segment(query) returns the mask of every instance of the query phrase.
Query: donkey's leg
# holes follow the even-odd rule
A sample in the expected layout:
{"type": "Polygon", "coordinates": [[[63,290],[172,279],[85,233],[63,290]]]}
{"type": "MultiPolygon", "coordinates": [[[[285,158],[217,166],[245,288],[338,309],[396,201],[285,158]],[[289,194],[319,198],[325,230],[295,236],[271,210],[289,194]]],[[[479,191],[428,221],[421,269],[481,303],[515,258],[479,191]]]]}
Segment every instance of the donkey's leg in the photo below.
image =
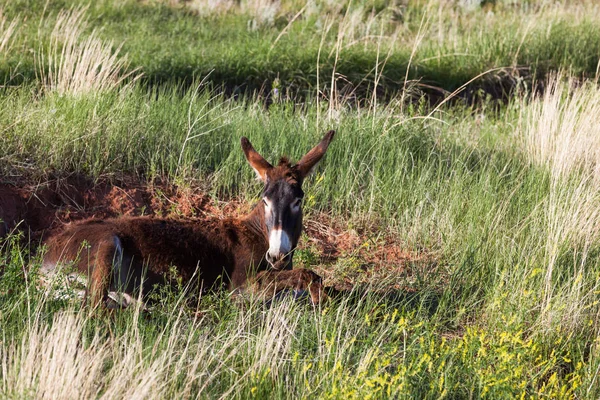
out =
{"type": "Polygon", "coordinates": [[[140,264],[134,258],[124,247],[120,239],[115,236],[114,239],[115,251],[112,263],[112,280],[109,286],[108,291],[107,308],[125,308],[140,303],[141,309],[146,309],[145,304],[135,296],[141,296],[142,290],[142,279],[143,271],[140,264]]]}
{"type": "Polygon", "coordinates": [[[285,289],[291,289],[295,291],[304,291],[308,290],[310,294],[312,304],[318,304],[328,298],[323,289],[321,277],[312,271],[307,269],[299,268],[299,269],[276,271],[262,271],[257,274],[251,285],[254,290],[262,294],[267,294],[274,295],[285,289]]]}
{"type": "Polygon", "coordinates": [[[118,238],[115,237],[108,240],[102,240],[97,246],[93,265],[88,266],[91,270],[86,300],[94,308],[100,306],[107,297],[111,278],[111,272],[115,266],[120,268],[119,249],[116,245],[118,238]]]}
{"type": "MultiPolygon", "coordinates": [[[[95,264],[91,274],[88,292],[88,297],[92,307],[96,307],[102,303],[108,308],[126,308],[139,302],[132,294],[141,287],[141,281],[142,275],[141,270],[138,271],[131,255],[128,254],[119,237],[115,235],[98,243],[97,253],[95,259],[95,264]]],[[[145,309],[143,302],[140,308],[145,309]]]]}

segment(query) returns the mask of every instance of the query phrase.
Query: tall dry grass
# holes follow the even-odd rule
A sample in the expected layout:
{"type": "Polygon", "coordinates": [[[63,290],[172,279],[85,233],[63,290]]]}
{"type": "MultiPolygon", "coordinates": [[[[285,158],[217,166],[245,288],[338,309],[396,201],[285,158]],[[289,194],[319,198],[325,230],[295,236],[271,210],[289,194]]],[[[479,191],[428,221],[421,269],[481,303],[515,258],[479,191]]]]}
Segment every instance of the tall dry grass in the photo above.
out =
{"type": "Polygon", "coordinates": [[[558,75],[549,80],[544,94],[534,98],[529,104],[523,100],[521,127],[526,153],[531,163],[547,169],[549,176],[549,194],[543,203],[546,228],[546,237],[544,246],[545,266],[543,273],[543,292],[541,320],[543,326],[550,328],[558,324],[577,326],[584,322],[588,307],[593,301],[594,293],[600,286],[594,271],[588,263],[590,254],[600,237],[600,127],[596,121],[600,112],[600,90],[592,83],[581,83],[571,78],[558,75]],[[572,266],[559,268],[559,261],[567,252],[572,252],[572,266]]]}
{"type": "Polygon", "coordinates": [[[13,42],[14,36],[17,30],[18,21],[16,18],[9,22],[3,14],[2,10],[0,8],[0,54],[7,53],[11,50],[13,42]]]}
{"type": "Polygon", "coordinates": [[[85,322],[83,314],[76,315],[66,312],[56,315],[52,324],[41,323],[36,319],[28,332],[24,334],[20,342],[7,344],[3,342],[0,348],[0,358],[2,362],[2,395],[11,398],[65,399],[70,398],[96,398],[100,388],[98,384],[101,380],[104,364],[109,354],[108,348],[98,335],[87,343],[81,339],[85,322]]]}
{"type": "Polygon", "coordinates": [[[597,121],[600,110],[600,92],[592,83],[581,83],[571,78],[564,78],[560,76],[553,76],[549,81],[543,95],[534,99],[528,109],[529,115],[524,119],[525,124],[524,129],[527,151],[532,162],[547,167],[554,178],[565,178],[574,173],[589,174],[594,177],[600,177],[600,126],[597,121]]]}
{"type": "MultiPolygon", "coordinates": [[[[256,302],[239,314],[230,330],[205,332],[202,319],[192,321],[183,311],[174,311],[168,320],[153,337],[155,344],[149,347],[138,325],[140,309],[135,309],[126,319],[127,329],[107,336],[104,329],[93,321],[99,317],[83,309],[76,311],[69,309],[57,313],[51,322],[42,320],[43,304],[36,308],[30,317],[29,328],[17,342],[0,342],[0,397],[48,399],[131,398],[147,399],[188,398],[198,396],[209,396],[218,380],[231,377],[231,368],[239,362],[245,363],[244,372],[234,379],[241,385],[232,384],[221,396],[225,398],[247,388],[247,383],[266,372],[274,377],[283,377],[285,364],[291,359],[290,349],[301,314],[291,311],[295,307],[286,301],[275,306],[265,315],[263,310],[256,302]]],[[[101,325],[112,322],[104,321],[101,325]]]]}
{"type": "Polygon", "coordinates": [[[129,65],[126,55],[120,55],[122,44],[113,50],[113,41],[105,42],[98,38],[95,30],[87,38],[83,38],[85,30],[87,26],[86,13],[87,8],[78,8],[67,11],[62,11],[58,14],[55,26],[51,34],[50,44],[47,50],[41,50],[39,57],[40,61],[39,70],[41,80],[47,90],[56,92],[62,95],[67,94],[76,95],[88,93],[107,91],[123,87],[126,80],[129,85],[141,76],[137,68],[127,72],[129,65]]]}

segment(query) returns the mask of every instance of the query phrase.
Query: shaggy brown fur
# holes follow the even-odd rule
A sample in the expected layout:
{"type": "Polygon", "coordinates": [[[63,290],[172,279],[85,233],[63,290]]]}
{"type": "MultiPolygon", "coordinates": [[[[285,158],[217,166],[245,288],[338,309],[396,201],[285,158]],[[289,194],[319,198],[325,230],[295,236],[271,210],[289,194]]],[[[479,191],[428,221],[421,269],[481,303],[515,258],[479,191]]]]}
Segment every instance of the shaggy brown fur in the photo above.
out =
{"type": "MultiPolygon", "coordinates": [[[[145,217],[132,217],[102,220],[90,220],[68,225],[63,231],[53,236],[46,242],[48,250],[44,258],[42,272],[50,276],[60,266],[72,263],[77,273],[87,279],[87,296],[92,305],[97,305],[106,300],[110,290],[131,294],[140,288],[146,295],[155,284],[164,284],[173,279],[190,285],[192,290],[202,290],[220,284],[231,289],[237,288],[258,293],[275,293],[285,289],[309,290],[313,303],[317,303],[326,297],[322,287],[320,277],[312,272],[302,269],[278,271],[280,267],[276,261],[272,270],[267,270],[269,266],[265,259],[265,254],[269,248],[269,234],[265,221],[265,207],[258,204],[246,218],[236,219],[174,220],[145,217]]],[[[327,148],[323,141],[329,142],[333,136],[332,130],[326,135],[321,144],[313,149],[296,165],[292,166],[287,159],[282,159],[277,167],[273,167],[254,151],[247,139],[242,139],[242,146],[249,162],[267,184],[282,180],[287,184],[300,190],[300,186],[307,173],[322,156],[327,148]],[[311,164],[307,166],[301,162],[307,157],[311,164]]],[[[301,214],[294,233],[297,242],[301,228],[301,214]]]]}
{"type": "Polygon", "coordinates": [[[247,283],[242,288],[245,290],[260,296],[271,297],[286,289],[290,289],[296,292],[304,292],[308,288],[312,303],[316,304],[322,301],[326,296],[323,290],[321,277],[312,271],[305,269],[296,269],[285,271],[264,271],[249,279],[247,283]]]}
{"type": "Polygon", "coordinates": [[[102,220],[90,220],[69,225],[63,232],[50,238],[47,243],[48,251],[45,256],[43,268],[52,267],[62,261],[75,261],[74,266],[79,273],[87,277],[89,282],[89,299],[94,306],[106,299],[107,291],[120,289],[131,294],[139,284],[141,276],[145,277],[143,288],[145,293],[156,284],[162,284],[173,279],[192,284],[197,289],[214,287],[218,282],[232,289],[243,288],[249,277],[257,273],[256,280],[260,285],[250,285],[245,289],[258,294],[278,292],[284,289],[309,289],[314,304],[325,298],[319,278],[314,273],[301,269],[289,271],[266,271],[268,266],[263,257],[268,247],[266,232],[260,229],[264,208],[257,205],[250,215],[244,219],[206,220],[194,220],[184,221],[143,217],[136,217],[102,220]],[[130,269],[119,277],[112,272],[115,263],[130,269]],[[122,263],[115,262],[120,253],[114,238],[120,240],[122,263]],[[120,278],[124,285],[118,289],[115,281],[120,278]],[[279,272],[284,273],[279,281],[279,272]],[[177,276],[171,276],[174,270],[177,276]]]}

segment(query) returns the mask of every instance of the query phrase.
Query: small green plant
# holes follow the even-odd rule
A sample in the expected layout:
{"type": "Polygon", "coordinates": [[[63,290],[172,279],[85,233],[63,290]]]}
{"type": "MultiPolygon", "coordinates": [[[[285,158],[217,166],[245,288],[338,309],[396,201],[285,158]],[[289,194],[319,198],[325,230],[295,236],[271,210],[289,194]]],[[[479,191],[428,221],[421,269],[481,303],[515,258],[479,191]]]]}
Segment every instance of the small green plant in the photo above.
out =
{"type": "Polygon", "coordinates": [[[29,271],[28,268],[26,255],[28,251],[22,245],[24,238],[24,234],[18,231],[0,239],[0,295],[6,296],[17,295],[21,295],[27,286],[27,281],[35,278],[35,271],[29,271]]]}

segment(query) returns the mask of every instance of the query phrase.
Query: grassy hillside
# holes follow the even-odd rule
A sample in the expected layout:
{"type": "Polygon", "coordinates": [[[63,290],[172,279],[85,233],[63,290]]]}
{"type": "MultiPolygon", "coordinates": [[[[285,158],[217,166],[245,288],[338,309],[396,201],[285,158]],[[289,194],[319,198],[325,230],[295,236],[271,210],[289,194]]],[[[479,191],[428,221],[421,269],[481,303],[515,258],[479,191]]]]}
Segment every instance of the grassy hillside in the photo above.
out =
{"type": "Polygon", "coordinates": [[[600,8],[592,2],[468,2],[284,1],[101,1],[88,5],[63,1],[42,2],[19,0],[3,6],[0,23],[0,184],[44,188],[49,181],[77,174],[92,180],[118,182],[128,178],[151,184],[160,178],[180,188],[200,187],[214,199],[254,202],[260,189],[240,150],[239,137],[248,136],[259,152],[272,161],[284,154],[297,160],[330,128],[339,132],[315,174],[305,183],[307,221],[327,222],[360,238],[359,250],[342,252],[329,261],[306,234],[295,265],[316,269],[329,282],[348,281],[355,287],[319,308],[285,298],[268,306],[253,298],[238,303],[226,293],[209,294],[190,306],[181,293],[165,293],[150,314],[134,308],[111,315],[94,315],[74,301],[58,300],[37,287],[36,274],[40,257],[37,239],[23,224],[0,242],[0,398],[266,398],[597,398],[600,394],[599,304],[600,282],[599,101],[600,8]],[[380,254],[392,243],[410,256],[399,268],[393,256],[365,262],[364,253],[380,254]]]}
{"type": "MultiPolygon", "coordinates": [[[[86,6],[84,37],[92,33],[116,46],[123,45],[121,52],[129,54],[130,69],[141,68],[147,85],[181,83],[188,84],[209,74],[212,82],[232,93],[251,93],[277,86],[293,97],[315,93],[317,87],[327,96],[338,93],[364,95],[377,89],[378,93],[390,95],[406,86],[404,78],[408,77],[414,87],[439,97],[447,91],[452,91],[483,73],[489,72],[474,82],[472,91],[483,87],[498,97],[524,80],[529,82],[536,77],[543,78],[549,70],[568,69],[579,76],[596,77],[600,31],[596,23],[600,8],[594,1],[578,1],[565,3],[496,1],[494,6],[470,7],[458,2],[417,1],[392,3],[369,0],[346,2],[315,1],[307,3],[291,0],[277,2],[245,1],[156,1],[142,2],[129,0],[124,2],[100,1],[86,6]]],[[[0,63],[1,80],[10,85],[36,81],[36,62],[48,42],[59,10],[76,8],[79,2],[18,0],[5,5],[3,15],[9,21],[17,20],[17,31],[13,35],[11,50],[0,63]]]]}

